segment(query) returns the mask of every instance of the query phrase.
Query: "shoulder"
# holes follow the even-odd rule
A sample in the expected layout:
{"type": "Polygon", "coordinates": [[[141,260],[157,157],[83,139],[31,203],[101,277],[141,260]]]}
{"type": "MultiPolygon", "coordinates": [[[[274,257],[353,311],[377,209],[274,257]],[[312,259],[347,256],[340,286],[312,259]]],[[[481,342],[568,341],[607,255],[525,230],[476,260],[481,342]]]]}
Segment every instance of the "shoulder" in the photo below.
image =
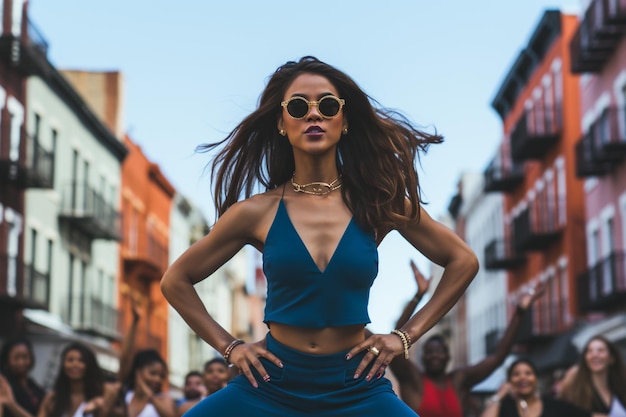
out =
{"type": "Polygon", "coordinates": [[[269,210],[277,205],[281,197],[281,194],[276,189],[263,193],[257,194],[243,200],[239,201],[228,208],[224,214],[220,218],[250,218],[254,219],[264,215],[269,210]]]}
{"type": "Polygon", "coordinates": [[[274,213],[281,196],[272,190],[272,191],[252,196],[244,200],[238,202],[229,207],[220,217],[214,226],[214,230],[219,229],[221,225],[225,225],[231,232],[242,231],[250,231],[271,213],[274,213]]]}

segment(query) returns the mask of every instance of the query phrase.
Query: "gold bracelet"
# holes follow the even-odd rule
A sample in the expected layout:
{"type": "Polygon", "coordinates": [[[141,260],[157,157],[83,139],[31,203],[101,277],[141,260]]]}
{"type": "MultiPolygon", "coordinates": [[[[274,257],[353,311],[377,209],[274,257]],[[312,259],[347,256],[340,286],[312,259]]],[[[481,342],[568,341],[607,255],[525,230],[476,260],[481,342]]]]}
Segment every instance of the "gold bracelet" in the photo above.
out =
{"type": "Polygon", "coordinates": [[[229,364],[231,364],[230,360],[229,359],[231,353],[234,348],[239,345],[246,343],[241,339],[235,339],[228,345],[224,352],[223,356],[225,361],[229,364]]]}
{"type": "Polygon", "coordinates": [[[404,351],[404,355],[405,359],[409,359],[409,348],[411,344],[411,338],[409,334],[404,330],[399,329],[395,329],[390,332],[393,334],[395,334],[401,338],[403,345],[404,351]]]}

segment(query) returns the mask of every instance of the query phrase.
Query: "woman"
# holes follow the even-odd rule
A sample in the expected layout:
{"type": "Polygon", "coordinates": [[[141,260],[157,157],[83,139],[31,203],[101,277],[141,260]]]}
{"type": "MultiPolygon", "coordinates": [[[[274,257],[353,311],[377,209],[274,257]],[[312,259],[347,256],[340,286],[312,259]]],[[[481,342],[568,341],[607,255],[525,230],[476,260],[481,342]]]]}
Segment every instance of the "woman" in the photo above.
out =
{"type": "Polygon", "coordinates": [[[26,339],[13,339],[5,343],[0,351],[0,393],[0,402],[2,406],[3,417],[33,417],[37,415],[41,403],[46,393],[29,375],[34,366],[34,356],[31,343],[26,339]]]}
{"type": "Polygon", "coordinates": [[[626,369],[620,353],[617,347],[607,339],[599,335],[591,338],[587,343],[577,365],[568,372],[563,381],[560,396],[564,399],[592,412],[607,414],[611,417],[626,417],[626,369]]]}
{"type": "Polygon", "coordinates": [[[127,408],[127,417],[175,417],[175,401],[166,393],[162,392],[162,387],[166,380],[167,372],[167,367],[166,363],[157,351],[153,349],[139,350],[134,356],[130,370],[123,385],[125,389],[125,401],[127,408]]]}
{"type": "Polygon", "coordinates": [[[78,342],[74,342],[65,347],[61,355],[61,364],[52,391],[47,394],[38,413],[38,417],[74,417],[93,416],[100,417],[108,415],[114,398],[110,395],[105,395],[104,378],[102,371],[93,352],[86,346],[78,342]]]}
{"type": "Polygon", "coordinates": [[[119,411],[119,403],[114,410],[118,414],[123,411],[125,417],[176,417],[176,405],[174,399],[162,390],[167,377],[167,364],[156,349],[147,349],[135,351],[135,342],[138,326],[141,319],[141,300],[136,297],[131,297],[129,305],[131,312],[132,320],[122,344],[120,355],[120,363],[117,378],[121,383],[118,387],[124,409],[119,411]]]}
{"type": "Polygon", "coordinates": [[[537,388],[537,374],[535,366],[530,360],[521,358],[513,362],[507,370],[507,381],[490,401],[490,403],[481,415],[483,417],[591,417],[591,413],[565,401],[547,396],[539,396],[537,388]]]}
{"type": "Polygon", "coordinates": [[[479,268],[474,253],[451,230],[432,219],[421,206],[416,167],[418,151],[443,138],[421,132],[397,114],[373,107],[369,98],[348,75],[310,56],[298,61],[285,63],[272,75],[254,112],[242,121],[223,142],[204,146],[205,151],[223,145],[211,168],[216,180],[215,197],[219,218],[209,234],[189,248],[166,272],[161,283],[163,294],[194,331],[242,372],[228,384],[188,412],[188,417],[237,415],[246,416],[305,415],[416,416],[393,392],[390,382],[382,377],[391,360],[398,355],[408,356],[408,347],[452,308],[479,268]],[[400,329],[365,337],[369,291],[378,269],[377,245],[394,229],[427,257],[446,268],[441,283],[428,304],[400,329]],[[270,329],[263,340],[248,343],[235,339],[208,314],[193,286],[214,272],[248,243],[262,252],[268,288],[264,320],[270,329]],[[250,196],[259,184],[268,191],[250,196]]]}

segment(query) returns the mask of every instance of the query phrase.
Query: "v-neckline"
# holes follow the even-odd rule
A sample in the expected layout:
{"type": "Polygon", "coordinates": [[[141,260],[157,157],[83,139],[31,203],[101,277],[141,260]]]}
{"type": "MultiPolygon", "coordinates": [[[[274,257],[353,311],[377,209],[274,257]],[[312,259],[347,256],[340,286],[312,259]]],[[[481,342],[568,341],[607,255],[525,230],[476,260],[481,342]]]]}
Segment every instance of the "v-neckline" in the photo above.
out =
{"type": "Polygon", "coordinates": [[[292,228],[305,250],[309,259],[313,264],[316,268],[318,273],[324,275],[331,265],[339,248],[343,241],[354,220],[354,216],[351,217],[340,237],[332,253],[326,266],[323,270],[319,266],[319,265],[313,257],[308,247],[302,238],[298,230],[293,222],[290,217],[283,200],[281,198],[280,203],[287,219],[292,228]]]}

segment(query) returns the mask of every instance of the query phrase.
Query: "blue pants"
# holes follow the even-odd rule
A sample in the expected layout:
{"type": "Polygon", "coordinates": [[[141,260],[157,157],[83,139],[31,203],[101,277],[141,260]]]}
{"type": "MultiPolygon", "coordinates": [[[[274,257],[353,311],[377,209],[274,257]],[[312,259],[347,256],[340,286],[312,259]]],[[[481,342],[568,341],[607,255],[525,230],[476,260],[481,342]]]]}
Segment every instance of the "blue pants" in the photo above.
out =
{"type": "Polygon", "coordinates": [[[349,360],[345,359],[346,351],[330,355],[311,355],[290,348],[277,342],[268,332],[266,339],[266,348],[278,357],[283,363],[284,367],[280,368],[263,358],[260,359],[271,378],[270,382],[264,382],[260,376],[254,371],[259,387],[255,389],[244,375],[237,376],[224,388],[206,398],[186,413],[183,417],[253,416],[258,417],[281,416],[295,417],[306,416],[329,417],[378,417],[382,416],[397,417],[417,417],[414,412],[396,396],[388,379],[374,377],[369,381],[365,380],[366,371],[357,380],[352,377],[365,352],[357,355],[349,360]]]}

